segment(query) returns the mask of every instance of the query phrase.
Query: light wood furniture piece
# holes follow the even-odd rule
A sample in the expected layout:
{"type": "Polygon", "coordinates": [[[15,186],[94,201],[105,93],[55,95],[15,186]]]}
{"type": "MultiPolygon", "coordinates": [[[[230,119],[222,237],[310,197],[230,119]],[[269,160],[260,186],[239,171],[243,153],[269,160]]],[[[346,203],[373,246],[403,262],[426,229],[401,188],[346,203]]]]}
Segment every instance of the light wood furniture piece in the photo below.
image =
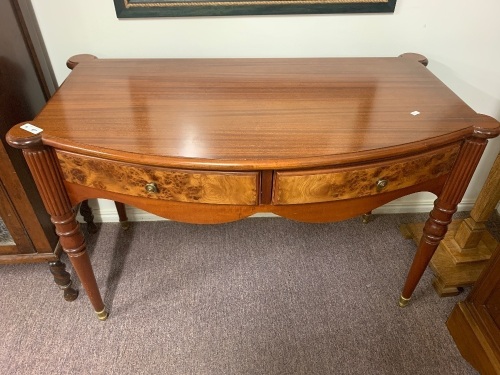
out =
{"type": "Polygon", "coordinates": [[[494,255],[475,285],[466,300],[457,304],[447,322],[447,326],[463,357],[471,363],[483,375],[496,375],[500,373],[500,245],[494,255]]]}
{"type": "MultiPolygon", "coordinates": [[[[499,243],[489,232],[486,225],[500,199],[500,155],[498,155],[494,163],[486,181],[468,218],[464,220],[454,220],[450,225],[448,231],[438,247],[430,262],[430,266],[435,276],[432,283],[436,291],[441,297],[452,296],[461,293],[463,287],[472,285],[478,278],[499,243]]],[[[424,224],[420,223],[402,224],[401,229],[404,236],[418,242],[422,236],[424,224]]]]}
{"type": "Polygon", "coordinates": [[[438,195],[400,297],[402,307],[408,302],[438,244],[443,237],[487,144],[487,140],[500,134],[500,124],[490,117],[478,115],[424,67],[426,59],[420,55],[406,54],[395,58],[299,59],[96,59],[85,55],[72,57],[73,71],[59,90],[31,124],[44,130],[37,134],[23,129],[27,123],[19,123],[8,132],[7,139],[11,146],[22,149],[65,251],[68,255],[99,318],[105,320],[108,314],[102,300],[73,208],[77,203],[89,198],[105,198],[132,205],[163,217],[183,222],[215,224],[242,219],[258,212],[271,212],[287,218],[309,222],[325,222],[342,220],[366,213],[394,199],[419,191],[430,191],[438,195]]]}
{"type": "Polygon", "coordinates": [[[78,293],[71,286],[70,274],[65,270],[65,265],[59,260],[63,249],[57,246],[58,240],[49,216],[46,212],[22,153],[8,146],[5,142],[5,135],[10,128],[18,122],[33,118],[40,110],[55,91],[57,86],[48,61],[30,1],[24,0],[10,0],[0,2],[0,170],[0,216],[13,240],[0,244],[0,264],[47,262],[57,284],[64,292],[64,298],[69,301],[75,300],[78,293]]]}

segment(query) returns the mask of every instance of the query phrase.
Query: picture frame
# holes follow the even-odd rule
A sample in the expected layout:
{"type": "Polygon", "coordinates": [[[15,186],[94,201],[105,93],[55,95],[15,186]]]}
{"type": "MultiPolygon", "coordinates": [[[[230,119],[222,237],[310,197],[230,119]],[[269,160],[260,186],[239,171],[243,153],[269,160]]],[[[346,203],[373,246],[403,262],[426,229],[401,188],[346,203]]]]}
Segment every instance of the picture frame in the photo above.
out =
{"type": "Polygon", "coordinates": [[[294,14],[319,14],[342,13],[393,13],[397,0],[114,0],[117,18],[176,17],[207,16],[267,15],[294,14]]]}

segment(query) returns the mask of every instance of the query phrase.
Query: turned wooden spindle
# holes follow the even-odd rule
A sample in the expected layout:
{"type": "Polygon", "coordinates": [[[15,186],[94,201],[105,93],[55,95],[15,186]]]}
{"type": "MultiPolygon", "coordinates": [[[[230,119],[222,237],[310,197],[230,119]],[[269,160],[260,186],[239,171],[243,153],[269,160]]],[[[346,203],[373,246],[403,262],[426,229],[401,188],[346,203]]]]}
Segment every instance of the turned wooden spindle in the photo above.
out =
{"type": "Polygon", "coordinates": [[[457,206],[463,197],[486,146],[489,135],[487,130],[483,132],[480,128],[476,128],[476,134],[465,142],[455,163],[455,166],[443,188],[443,190],[434,204],[434,208],[431,212],[429,218],[425,224],[422,237],[419,244],[416,255],[410,269],[408,278],[404,286],[400,300],[400,306],[405,306],[408,302],[416,286],[438,246],[445,235],[449,224],[451,223],[453,214],[456,212],[457,206]]]}
{"type": "Polygon", "coordinates": [[[60,240],[60,244],[70,260],[100,320],[105,320],[108,315],[101,297],[86,249],[86,243],[79,224],[76,220],[76,216],[65,189],[54,150],[43,145],[41,133],[34,135],[20,128],[20,124],[8,133],[7,140],[11,146],[22,149],[25,158],[41,196],[45,207],[50,216],[60,240]]]}
{"type": "MultiPolygon", "coordinates": [[[[500,154],[496,159],[468,218],[453,220],[444,238],[439,245],[433,257],[430,262],[430,266],[434,274],[432,285],[440,297],[454,296],[460,293],[464,287],[472,285],[478,278],[491,256],[498,243],[488,230],[486,224],[494,210],[500,198],[500,154]]],[[[423,223],[418,223],[402,224],[400,229],[404,236],[414,240],[418,243],[423,233],[423,223]]]]}
{"type": "Polygon", "coordinates": [[[462,221],[455,235],[455,240],[460,248],[462,253],[476,251],[479,244],[483,237],[486,230],[486,223],[493,212],[500,199],[500,153],[496,159],[481,191],[470,213],[470,217],[462,221]]]}
{"type": "Polygon", "coordinates": [[[65,264],[59,260],[49,262],[49,268],[54,278],[55,282],[64,293],[64,299],[67,301],[74,301],[78,296],[78,290],[72,289],[72,282],[69,274],[65,268],[65,264]]]}

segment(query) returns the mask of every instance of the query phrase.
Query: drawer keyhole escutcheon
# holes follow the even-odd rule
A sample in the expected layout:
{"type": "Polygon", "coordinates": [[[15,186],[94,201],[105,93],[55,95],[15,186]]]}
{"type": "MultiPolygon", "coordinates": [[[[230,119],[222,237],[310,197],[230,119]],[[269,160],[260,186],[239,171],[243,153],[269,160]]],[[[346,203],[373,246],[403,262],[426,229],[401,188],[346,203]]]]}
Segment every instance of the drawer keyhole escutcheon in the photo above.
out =
{"type": "Polygon", "coordinates": [[[145,190],[149,193],[158,193],[158,189],[156,183],[152,182],[149,183],[145,185],[145,190]]]}
{"type": "Polygon", "coordinates": [[[379,192],[383,190],[388,184],[388,180],[386,179],[379,179],[376,184],[376,188],[377,192],[379,192]]]}

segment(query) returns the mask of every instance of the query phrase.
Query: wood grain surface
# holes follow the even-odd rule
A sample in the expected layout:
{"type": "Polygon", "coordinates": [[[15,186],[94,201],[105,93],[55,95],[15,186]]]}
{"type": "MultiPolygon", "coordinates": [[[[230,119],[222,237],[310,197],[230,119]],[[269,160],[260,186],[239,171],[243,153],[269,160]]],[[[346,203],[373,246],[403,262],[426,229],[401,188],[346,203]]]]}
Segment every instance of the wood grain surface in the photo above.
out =
{"type": "Polygon", "coordinates": [[[217,172],[178,170],[120,163],[91,157],[87,157],[70,153],[58,151],[57,155],[64,180],[73,183],[106,191],[154,199],[217,204],[246,205],[258,205],[258,188],[259,174],[255,172],[217,172]],[[145,188],[147,184],[154,184],[158,192],[148,192],[145,188]]]}
{"type": "Polygon", "coordinates": [[[323,202],[347,199],[372,195],[396,190],[421,183],[449,173],[456,159],[460,146],[457,145],[415,157],[397,161],[373,164],[368,166],[350,168],[307,171],[276,172],[274,195],[274,204],[294,204],[323,202]],[[387,183],[382,189],[377,190],[377,183],[381,179],[387,183]]]}
{"type": "MultiPolygon", "coordinates": [[[[390,156],[413,154],[448,144],[473,134],[475,127],[498,130],[498,123],[493,119],[480,117],[419,62],[410,58],[388,58],[250,59],[90,59],[79,62],[62,86],[33,122],[44,130],[42,134],[44,144],[65,150],[134,163],[194,169],[255,170],[301,168],[374,160],[390,156]]],[[[29,134],[16,127],[10,134],[11,141],[29,134]]]]}
{"type": "Polygon", "coordinates": [[[68,182],[64,184],[72,203],[76,204],[84,199],[101,198],[122,202],[154,214],[161,217],[180,222],[202,224],[210,224],[223,223],[240,220],[256,213],[272,213],[289,219],[303,222],[320,223],[339,221],[355,217],[400,197],[417,192],[426,191],[439,195],[448,175],[444,175],[435,179],[403,189],[376,195],[346,200],[306,204],[286,205],[263,204],[257,205],[231,205],[192,203],[152,199],[106,191],[68,182]]]}

